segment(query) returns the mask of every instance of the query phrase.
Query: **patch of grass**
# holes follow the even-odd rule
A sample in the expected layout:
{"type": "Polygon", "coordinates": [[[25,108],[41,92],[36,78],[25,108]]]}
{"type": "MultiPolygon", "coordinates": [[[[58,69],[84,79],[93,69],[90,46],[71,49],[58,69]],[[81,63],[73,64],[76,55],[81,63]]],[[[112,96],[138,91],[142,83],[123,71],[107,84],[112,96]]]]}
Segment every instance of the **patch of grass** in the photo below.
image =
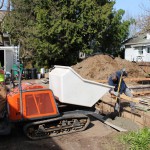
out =
{"type": "Polygon", "coordinates": [[[122,142],[129,145],[129,149],[132,150],[150,150],[150,128],[143,128],[143,129],[136,131],[127,133],[127,134],[122,135],[121,140],[122,142]]]}

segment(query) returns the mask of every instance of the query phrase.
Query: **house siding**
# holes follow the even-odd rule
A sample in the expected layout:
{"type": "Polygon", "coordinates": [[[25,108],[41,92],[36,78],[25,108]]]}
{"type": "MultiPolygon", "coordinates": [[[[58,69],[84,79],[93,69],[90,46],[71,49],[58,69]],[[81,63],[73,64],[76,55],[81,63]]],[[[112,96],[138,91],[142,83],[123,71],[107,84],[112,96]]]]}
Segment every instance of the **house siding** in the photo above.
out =
{"type": "Polygon", "coordinates": [[[136,61],[140,62],[141,61],[146,62],[150,62],[150,33],[138,33],[138,34],[131,38],[129,38],[125,43],[124,41],[125,49],[125,59],[131,61],[136,61]]]}
{"type": "Polygon", "coordinates": [[[125,50],[125,59],[129,61],[133,61],[142,62],[140,61],[146,62],[150,62],[150,53],[148,53],[148,48],[144,46],[144,48],[142,45],[141,47],[127,48],[125,50]]]}

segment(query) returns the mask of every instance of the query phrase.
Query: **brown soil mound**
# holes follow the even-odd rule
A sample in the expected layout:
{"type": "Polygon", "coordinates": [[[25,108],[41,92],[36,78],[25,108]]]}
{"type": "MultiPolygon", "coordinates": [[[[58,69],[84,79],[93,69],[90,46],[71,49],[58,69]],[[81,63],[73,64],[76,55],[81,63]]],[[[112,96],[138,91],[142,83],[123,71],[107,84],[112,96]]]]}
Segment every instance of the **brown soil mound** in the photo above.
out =
{"type": "Polygon", "coordinates": [[[76,64],[77,65],[72,66],[73,69],[84,78],[86,79],[93,80],[103,80],[108,79],[109,75],[118,70],[125,68],[128,73],[128,77],[131,78],[144,77],[145,75],[145,73],[136,63],[130,62],[126,60],[119,58],[120,57],[112,58],[112,57],[108,55],[104,55],[100,54],[101,55],[97,55],[89,57],[81,62],[76,64]]]}

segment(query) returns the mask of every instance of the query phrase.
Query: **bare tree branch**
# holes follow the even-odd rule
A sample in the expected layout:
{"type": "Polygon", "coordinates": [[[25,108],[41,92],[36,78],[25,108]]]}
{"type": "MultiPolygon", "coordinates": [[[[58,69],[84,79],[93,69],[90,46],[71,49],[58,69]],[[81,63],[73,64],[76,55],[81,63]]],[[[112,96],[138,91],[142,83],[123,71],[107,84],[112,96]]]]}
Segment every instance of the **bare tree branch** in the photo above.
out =
{"type": "Polygon", "coordinates": [[[2,8],[4,4],[4,0],[2,0],[0,6],[0,10],[2,8]]]}
{"type": "MultiPolygon", "coordinates": [[[[138,27],[140,30],[140,32],[146,33],[144,32],[150,32],[150,9],[149,5],[143,5],[145,4],[141,5],[141,7],[143,11],[144,12],[140,14],[136,20],[136,23],[138,27]]],[[[149,1],[148,3],[150,3],[150,0],[149,1]]]]}
{"type": "Polygon", "coordinates": [[[7,11],[10,11],[10,4],[11,4],[10,0],[8,0],[7,5],[7,11]]]}

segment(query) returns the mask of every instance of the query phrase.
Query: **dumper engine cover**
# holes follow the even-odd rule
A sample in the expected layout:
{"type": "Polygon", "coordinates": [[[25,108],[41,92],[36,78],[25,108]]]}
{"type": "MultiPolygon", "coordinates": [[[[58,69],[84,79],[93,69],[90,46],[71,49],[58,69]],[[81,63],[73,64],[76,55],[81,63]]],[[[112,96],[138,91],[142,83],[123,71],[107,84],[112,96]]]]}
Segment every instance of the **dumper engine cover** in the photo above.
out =
{"type": "Polygon", "coordinates": [[[59,114],[58,111],[53,94],[53,93],[51,90],[47,89],[40,85],[34,84],[23,83],[22,86],[22,96],[21,96],[20,91],[18,87],[14,88],[7,96],[8,112],[8,116],[11,121],[30,120],[36,119],[47,118],[55,116],[59,114]],[[21,105],[20,96],[22,97],[22,112],[21,109],[21,105]]]}

